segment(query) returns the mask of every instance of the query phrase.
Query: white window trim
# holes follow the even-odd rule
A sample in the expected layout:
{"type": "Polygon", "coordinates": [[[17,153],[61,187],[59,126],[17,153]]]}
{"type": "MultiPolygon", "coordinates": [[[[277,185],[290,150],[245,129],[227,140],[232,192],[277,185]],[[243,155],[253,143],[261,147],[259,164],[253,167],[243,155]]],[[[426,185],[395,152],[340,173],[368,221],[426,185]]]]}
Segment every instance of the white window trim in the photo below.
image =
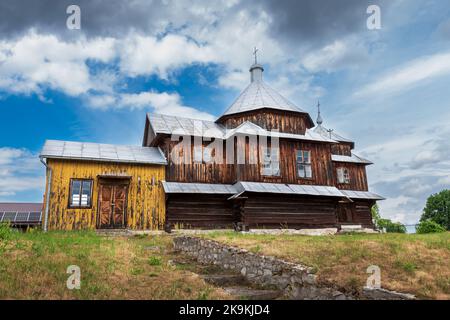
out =
{"type": "Polygon", "coordinates": [[[296,165],[297,177],[303,179],[312,179],[313,177],[312,167],[311,152],[310,150],[303,150],[297,149],[295,154],[296,158],[296,165]],[[308,160],[309,161],[305,162],[305,153],[309,154],[308,155],[308,160]],[[300,152],[301,154],[301,162],[299,161],[299,157],[298,156],[300,152]],[[302,166],[302,169],[300,169],[300,166],[302,166]],[[304,174],[300,174],[300,170],[302,173],[304,174]]]}

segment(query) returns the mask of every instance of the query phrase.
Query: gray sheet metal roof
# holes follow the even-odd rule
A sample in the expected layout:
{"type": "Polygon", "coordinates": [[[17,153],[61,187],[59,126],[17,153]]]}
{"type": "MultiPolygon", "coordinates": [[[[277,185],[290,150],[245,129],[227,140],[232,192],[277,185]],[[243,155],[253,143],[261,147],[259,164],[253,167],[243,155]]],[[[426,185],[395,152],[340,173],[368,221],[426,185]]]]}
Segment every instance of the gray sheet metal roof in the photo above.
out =
{"type": "Polygon", "coordinates": [[[332,161],[339,162],[353,163],[366,164],[372,164],[374,163],[369,160],[365,159],[353,153],[352,154],[351,156],[335,155],[333,153],[332,157],[332,161]]]}
{"type": "Polygon", "coordinates": [[[330,138],[336,141],[342,142],[353,143],[353,141],[349,139],[343,137],[335,132],[334,130],[330,132],[328,132],[328,129],[321,125],[317,125],[316,127],[312,128],[312,132],[313,131],[318,134],[319,134],[324,137],[330,138]]]}
{"type": "Polygon", "coordinates": [[[152,128],[155,134],[161,133],[164,134],[174,134],[196,136],[201,136],[213,138],[223,138],[225,127],[212,121],[201,120],[160,114],[147,114],[147,117],[152,128]]]}
{"type": "Polygon", "coordinates": [[[339,190],[347,197],[353,199],[365,199],[380,200],[384,200],[385,198],[377,194],[367,191],[363,191],[345,190],[339,190]]]}
{"type": "Polygon", "coordinates": [[[360,199],[383,200],[384,198],[374,193],[366,191],[340,190],[332,186],[306,185],[291,184],[271,183],[240,181],[233,185],[229,184],[216,184],[168,182],[164,181],[162,183],[165,193],[172,194],[186,193],[187,194],[228,194],[233,195],[229,199],[235,198],[245,192],[270,193],[307,195],[318,196],[345,197],[353,199],[360,199]]]}
{"type": "Polygon", "coordinates": [[[260,109],[265,108],[269,108],[281,110],[299,112],[306,113],[305,111],[295,105],[269,86],[263,80],[251,82],[231,105],[222,115],[223,116],[260,109]]]}
{"type": "Polygon", "coordinates": [[[161,150],[156,147],[151,147],[129,146],[93,143],[75,142],[52,140],[47,140],[41,152],[40,157],[43,158],[69,159],[76,160],[86,160],[107,162],[128,163],[157,164],[166,165],[167,162],[161,150]]]}
{"type": "Polygon", "coordinates": [[[268,131],[253,123],[248,121],[245,122],[233,129],[227,129],[221,125],[211,121],[199,120],[159,114],[148,114],[149,123],[156,135],[157,134],[175,134],[182,135],[199,136],[222,139],[227,139],[235,135],[255,135],[268,136],[290,139],[335,143],[337,142],[333,140],[316,133],[311,130],[307,129],[304,135],[272,131],[268,131]]]}
{"type": "Polygon", "coordinates": [[[303,185],[289,184],[265,183],[257,182],[248,182],[240,181],[235,184],[239,192],[243,191],[252,192],[271,193],[292,194],[309,195],[322,196],[343,197],[342,193],[335,187],[331,186],[303,185]]]}
{"type": "Polygon", "coordinates": [[[218,184],[196,183],[189,183],[169,182],[163,181],[162,183],[165,193],[183,193],[206,194],[233,194],[237,192],[236,188],[230,184],[218,184]]]}

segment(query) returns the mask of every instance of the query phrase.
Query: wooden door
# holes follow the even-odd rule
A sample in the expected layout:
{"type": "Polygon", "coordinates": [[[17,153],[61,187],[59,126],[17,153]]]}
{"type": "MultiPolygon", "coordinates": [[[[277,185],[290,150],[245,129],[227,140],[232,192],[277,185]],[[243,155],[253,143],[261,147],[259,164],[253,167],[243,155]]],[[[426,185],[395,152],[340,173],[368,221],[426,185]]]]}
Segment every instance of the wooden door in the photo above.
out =
{"type": "Polygon", "coordinates": [[[100,184],[99,205],[99,221],[98,228],[121,228],[125,227],[126,223],[126,214],[127,192],[127,185],[113,184],[100,184]]]}

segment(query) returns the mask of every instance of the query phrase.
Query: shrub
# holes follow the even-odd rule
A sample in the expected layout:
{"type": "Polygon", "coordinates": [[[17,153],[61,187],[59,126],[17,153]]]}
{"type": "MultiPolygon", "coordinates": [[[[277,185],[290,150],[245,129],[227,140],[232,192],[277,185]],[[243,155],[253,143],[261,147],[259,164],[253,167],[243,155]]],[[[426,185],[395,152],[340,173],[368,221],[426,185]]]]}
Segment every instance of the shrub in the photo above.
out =
{"type": "Polygon", "coordinates": [[[155,256],[151,256],[148,261],[149,265],[154,266],[158,266],[162,264],[162,259],[159,257],[155,256]]]}
{"type": "Polygon", "coordinates": [[[416,229],[416,232],[420,234],[431,233],[435,233],[444,232],[447,230],[439,224],[431,220],[425,220],[420,222],[416,229]]]}
{"type": "Polygon", "coordinates": [[[0,223],[0,240],[7,240],[11,238],[13,230],[10,227],[9,223],[0,223]]]}
{"type": "Polygon", "coordinates": [[[402,224],[397,222],[393,222],[389,219],[379,219],[377,222],[377,227],[380,229],[384,229],[389,233],[406,233],[406,227],[402,224]]]}

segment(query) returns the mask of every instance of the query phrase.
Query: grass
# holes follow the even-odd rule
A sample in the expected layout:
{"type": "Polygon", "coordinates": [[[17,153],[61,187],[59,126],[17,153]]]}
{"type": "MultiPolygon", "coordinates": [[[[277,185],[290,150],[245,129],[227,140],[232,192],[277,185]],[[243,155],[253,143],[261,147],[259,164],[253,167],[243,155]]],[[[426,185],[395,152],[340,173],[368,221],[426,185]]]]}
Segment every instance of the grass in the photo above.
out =
{"type": "Polygon", "coordinates": [[[433,299],[450,299],[450,233],[428,234],[355,234],[331,236],[270,235],[256,235],[216,231],[203,236],[219,241],[237,246],[262,254],[275,256],[313,267],[317,271],[318,279],[323,283],[332,283],[347,291],[359,292],[365,284],[368,276],[366,272],[368,266],[373,265],[379,266],[381,270],[381,283],[382,287],[393,290],[415,294],[418,298],[433,299]]]}
{"type": "Polygon", "coordinates": [[[207,299],[221,299],[230,298],[223,291],[207,284],[194,273],[169,262],[176,258],[172,252],[172,239],[168,236],[154,236],[123,238],[109,238],[101,237],[92,232],[52,232],[46,233],[38,232],[24,233],[12,232],[0,239],[0,299],[207,299]],[[68,290],[65,284],[69,276],[66,272],[69,265],[79,266],[81,271],[81,290],[68,290]]]}

